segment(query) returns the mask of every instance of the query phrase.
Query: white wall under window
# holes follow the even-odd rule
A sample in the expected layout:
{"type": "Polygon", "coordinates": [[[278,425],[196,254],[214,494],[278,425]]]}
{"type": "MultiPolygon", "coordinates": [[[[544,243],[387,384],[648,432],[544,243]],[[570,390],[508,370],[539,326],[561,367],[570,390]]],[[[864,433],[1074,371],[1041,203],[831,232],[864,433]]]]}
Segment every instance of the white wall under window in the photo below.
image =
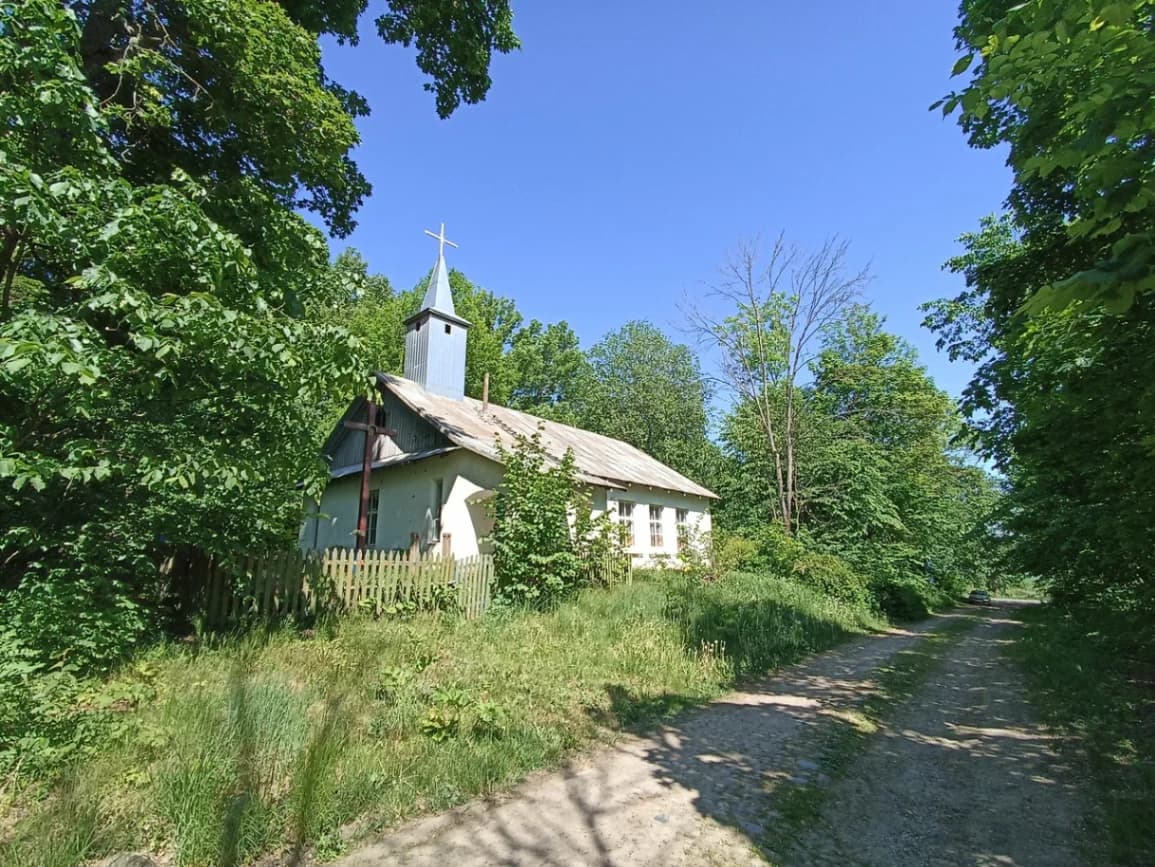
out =
{"type": "Polygon", "coordinates": [[[623,491],[611,491],[609,504],[611,513],[616,515],[619,523],[626,523],[632,530],[632,543],[626,547],[640,565],[664,557],[676,562],[680,551],[679,536],[688,534],[693,539],[711,531],[711,521],[709,510],[710,501],[689,495],[643,488],[631,488],[623,491]],[[685,528],[680,533],[680,525],[685,528]]]}

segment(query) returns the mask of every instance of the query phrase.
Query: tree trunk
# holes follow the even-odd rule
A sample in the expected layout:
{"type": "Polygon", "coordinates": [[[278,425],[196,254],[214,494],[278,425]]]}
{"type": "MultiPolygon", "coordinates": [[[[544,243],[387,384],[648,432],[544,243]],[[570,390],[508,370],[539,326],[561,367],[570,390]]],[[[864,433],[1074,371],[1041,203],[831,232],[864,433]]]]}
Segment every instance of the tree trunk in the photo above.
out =
{"type": "Polygon", "coordinates": [[[3,247],[0,251],[0,277],[3,287],[0,302],[0,321],[7,319],[9,314],[11,303],[11,292],[19,264],[18,248],[22,239],[22,232],[14,228],[10,227],[5,230],[3,247]]]}

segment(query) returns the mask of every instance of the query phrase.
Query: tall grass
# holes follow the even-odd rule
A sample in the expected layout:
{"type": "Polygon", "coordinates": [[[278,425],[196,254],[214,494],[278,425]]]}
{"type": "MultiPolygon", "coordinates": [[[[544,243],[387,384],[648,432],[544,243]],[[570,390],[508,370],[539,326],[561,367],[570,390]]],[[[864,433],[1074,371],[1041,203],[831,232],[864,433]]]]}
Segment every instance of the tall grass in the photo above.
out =
{"type": "Polygon", "coordinates": [[[1075,738],[1080,747],[1078,759],[1089,770],[1092,783],[1085,791],[1097,804],[1089,825],[1097,850],[1088,856],[1096,863],[1155,865],[1155,642],[1151,641],[1150,620],[1128,622],[1120,613],[1092,610],[1066,611],[1050,604],[1020,610],[1024,625],[1011,650],[1029,676],[1036,705],[1041,708],[1049,725],[1075,738]]]}
{"type": "Polygon", "coordinates": [[[623,726],[636,725],[717,695],[738,679],[789,662],[880,624],[870,615],[775,577],[737,574],[707,586],[675,577],[582,592],[549,612],[507,611],[475,622],[434,614],[407,621],[346,620],[308,639],[289,631],[237,638],[200,650],[168,648],[152,659],[158,699],[136,710],[128,734],[108,743],[100,758],[76,768],[73,788],[85,790],[88,819],[76,822],[77,798],[59,789],[20,823],[0,854],[0,861],[64,867],[119,849],[143,849],[165,853],[178,865],[243,864],[271,851],[295,861],[308,852],[321,859],[339,853],[351,829],[365,831],[510,786],[530,770],[556,763],[569,752],[623,726]]]}

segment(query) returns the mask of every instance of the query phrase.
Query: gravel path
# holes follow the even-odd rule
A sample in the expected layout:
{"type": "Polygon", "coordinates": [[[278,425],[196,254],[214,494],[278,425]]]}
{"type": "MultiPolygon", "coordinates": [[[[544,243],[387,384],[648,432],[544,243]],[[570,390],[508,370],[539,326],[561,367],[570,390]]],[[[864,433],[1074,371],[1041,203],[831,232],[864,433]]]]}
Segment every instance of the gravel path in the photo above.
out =
{"type": "Polygon", "coordinates": [[[823,730],[878,687],[872,673],[892,655],[918,641],[920,634],[965,614],[939,616],[916,628],[858,640],[783,671],[744,692],[734,693],[680,719],[649,738],[630,738],[592,753],[562,771],[534,775],[508,796],[479,802],[407,825],[340,861],[343,867],[398,864],[473,867],[488,865],[731,865],[764,863],[755,844],[773,840],[775,813],[765,783],[786,777],[805,785],[832,785],[822,819],[797,851],[797,864],[882,864],[1075,865],[1070,829],[1078,818],[1077,801],[1059,780],[1065,778],[1043,735],[1032,726],[1017,678],[999,657],[996,646],[1010,626],[995,613],[981,615],[929,686],[898,713],[895,727],[863,756],[842,783],[830,784],[812,751],[823,730]]]}
{"type": "Polygon", "coordinates": [[[1004,867],[1070,867],[1084,863],[1077,846],[1084,807],[1076,785],[1077,776],[1054,751],[1054,738],[1039,726],[1025,698],[1022,677],[1000,650],[1020,624],[1005,615],[1010,602],[983,614],[978,626],[958,641],[921,690],[895,714],[880,737],[829,792],[820,817],[785,862],[792,865],[985,865],[1004,867]]]}

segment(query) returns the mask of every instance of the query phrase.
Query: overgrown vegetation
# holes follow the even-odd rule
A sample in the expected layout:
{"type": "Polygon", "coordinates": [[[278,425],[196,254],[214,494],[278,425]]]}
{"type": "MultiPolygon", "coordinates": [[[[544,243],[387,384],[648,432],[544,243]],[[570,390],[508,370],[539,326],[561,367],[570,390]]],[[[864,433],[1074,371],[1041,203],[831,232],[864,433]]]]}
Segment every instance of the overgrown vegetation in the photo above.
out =
{"type": "MultiPolygon", "coordinates": [[[[62,743],[54,707],[84,690],[78,678],[108,669],[138,644],[188,629],[194,612],[181,567],[162,580],[157,566],[168,557],[184,564],[285,546],[294,539],[301,517],[301,496],[326,480],[315,434],[331,401],[346,402],[367,383],[362,349],[346,330],[314,312],[347,291],[345,276],[331,266],[325,237],[300,212],[309,210],[337,237],[352,231],[355,211],[370,187],[349,156],[358,139],[354,118],[369,111],[362,97],[331,80],[320,68],[319,35],[353,38],[366,4],[350,0],[322,4],[203,0],[181,3],[30,1],[0,4],[0,487],[0,759],[8,772],[29,743],[62,743]]],[[[382,39],[415,46],[442,115],[486,96],[490,54],[517,46],[504,0],[449,6],[419,1],[385,3],[376,22],[382,39]]]]}
{"type": "Polygon", "coordinates": [[[974,148],[1005,147],[1014,177],[1005,215],[984,218],[977,231],[962,236],[964,251],[947,265],[967,280],[966,292],[928,305],[926,324],[939,334],[939,346],[977,369],[961,401],[970,442],[1006,477],[1006,494],[998,515],[998,554],[1006,573],[1031,577],[1054,605],[1024,613],[1026,626],[1015,647],[1051,723],[1080,739],[1096,783],[1106,859],[1119,863],[1155,862],[1155,744],[1150,726],[1155,604],[1155,352],[1155,250],[1154,139],[1155,2],[1040,0],[1013,4],[991,0],[964,0],[955,34],[960,56],[953,73],[967,76],[942,102],[944,115],[955,113],[974,148]]]}
{"type": "Polygon", "coordinates": [[[723,452],[714,482],[724,499],[715,513],[721,559],[785,570],[806,582],[847,599],[868,598],[893,617],[914,618],[974,584],[984,585],[996,567],[992,553],[993,512],[999,496],[994,480],[951,441],[961,424],[952,400],[937,387],[906,342],[884,330],[883,320],[858,301],[866,273],[848,268],[846,243],[832,242],[809,254],[780,240],[765,254],[755,246],[742,247],[728,266],[714,297],[723,311],[694,310],[691,321],[722,357],[723,377],[736,399],[721,428],[723,452]]]}
{"type": "Polygon", "coordinates": [[[572,452],[567,451],[559,463],[550,466],[539,432],[528,438],[520,437],[509,450],[497,442],[506,469],[494,503],[495,596],[503,602],[549,602],[573,587],[577,580],[580,565],[569,521],[569,512],[574,506],[577,492],[576,471],[572,452]]]}
{"type": "Polygon", "coordinates": [[[989,0],[966,0],[956,32],[961,57],[954,72],[969,76],[945,101],[944,112],[956,112],[974,147],[1006,146],[1014,180],[1005,216],[985,218],[976,232],[963,236],[964,252],[948,265],[967,280],[967,291],[929,306],[927,324],[939,334],[939,346],[978,368],[962,400],[973,444],[1008,478],[1008,495],[1002,515],[1009,571],[1038,576],[1055,600],[1116,611],[1121,625],[1150,610],[1155,600],[1155,421],[1155,378],[1152,234],[1155,230],[1155,198],[1152,194],[1153,110],[1148,94],[1155,81],[1155,2],[1048,0],[1011,5],[989,0]]]}
{"type": "Polygon", "coordinates": [[[540,431],[529,437],[517,435],[509,448],[497,441],[504,467],[503,479],[492,504],[494,526],[492,539],[495,557],[494,599],[500,604],[549,605],[587,580],[597,581],[599,566],[625,558],[622,530],[605,512],[594,517],[588,488],[579,481],[572,451],[568,451],[557,461],[543,447],[540,431]]]}
{"type": "Polygon", "coordinates": [[[1155,720],[1155,656],[1149,617],[1135,623],[1120,623],[1117,614],[1046,606],[1018,609],[1025,628],[1018,630],[1011,652],[1029,676],[1035,705],[1042,710],[1046,722],[1078,744],[1071,760],[1090,770],[1091,789],[1099,806],[1088,817],[1099,857],[1113,864],[1148,865],[1155,862],[1155,720]]]}
{"type": "Polygon", "coordinates": [[[549,765],[613,727],[640,723],[719,693],[739,677],[790,662],[881,624],[869,610],[844,604],[780,578],[740,573],[707,585],[674,575],[608,589],[588,588],[544,613],[524,609],[477,621],[428,614],[402,620],[350,619],[306,637],[286,631],[227,640],[215,646],[158,648],[60,712],[87,719],[95,745],[52,791],[36,784],[7,795],[14,814],[29,810],[0,856],[5,863],[69,865],[110,851],[138,848],[167,851],[182,865],[234,863],[305,842],[320,857],[333,855],[346,845],[341,828],[357,819],[361,831],[506,787],[533,768],[549,765]]]}

